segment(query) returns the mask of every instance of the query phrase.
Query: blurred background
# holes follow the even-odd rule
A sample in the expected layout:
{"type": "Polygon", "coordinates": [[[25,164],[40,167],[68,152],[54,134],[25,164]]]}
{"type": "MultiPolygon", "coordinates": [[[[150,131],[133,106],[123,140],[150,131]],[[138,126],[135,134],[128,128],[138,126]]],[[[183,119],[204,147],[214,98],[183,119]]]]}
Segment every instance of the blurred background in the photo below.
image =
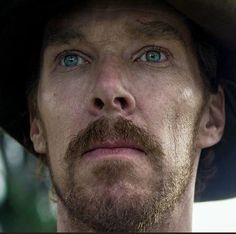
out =
{"type": "MultiPolygon", "coordinates": [[[[45,170],[39,178],[37,171],[38,165],[36,158],[29,154],[14,140],[0,130],[0,232],[56,232],[56,204],[49,199],[49,193],[51,185],[48,173],[45,170]]],[[[193,210],[193,231],[201,232],[207,231],[216,232],[236,231],[236,198],[227,200],[208,202],[194,203],[193,210]]]]}
{"type": "Polygon", "coordinates": [[[45,170],[40,178],[37,174],[37,169],[38,165],[36,159],[32,155],[28,155],[18,143],[0,130],[0,232],[34,232],[38,231],[40,232],[49,231],[56,232],[56,204],[49,200],[50,181],[47,173],[45,170]]]}

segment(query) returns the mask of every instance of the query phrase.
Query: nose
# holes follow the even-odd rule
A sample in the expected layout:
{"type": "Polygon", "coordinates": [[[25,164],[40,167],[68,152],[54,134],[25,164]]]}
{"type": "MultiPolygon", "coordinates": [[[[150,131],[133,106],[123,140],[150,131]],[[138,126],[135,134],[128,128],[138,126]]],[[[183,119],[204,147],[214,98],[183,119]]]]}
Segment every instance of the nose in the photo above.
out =
{"type": "Polygon", "coordinates": [[[129,81],[127,73],[123,70],[110,62],[103,65],[100,71],[96,72],[95,85],[92,94],[90,105],[90,112],[94,115],[98,116],[99,115],[109,115],[120,114],[125,116],[130,115],[135,111],[136,104],[135,99],[131,92],[129,91],[130,87],[128,87],[129,81]]]}

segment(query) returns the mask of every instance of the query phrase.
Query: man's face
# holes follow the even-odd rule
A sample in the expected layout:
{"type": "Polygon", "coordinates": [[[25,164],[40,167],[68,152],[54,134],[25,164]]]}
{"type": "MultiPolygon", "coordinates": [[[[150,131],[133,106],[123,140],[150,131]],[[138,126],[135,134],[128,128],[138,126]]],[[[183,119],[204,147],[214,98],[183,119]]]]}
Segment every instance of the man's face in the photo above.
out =
{"type": "Polygon", "coordinates": [[[39,125],[46,145],[46,149],[37,150],[41,153],[46,153],[54,186],[59,197],[73,218],[86,224],[95,230],[142,231],[148,230],[154,224],[161,226],[165,216],[171,213],[190,181],[194,183],[194,174],[198,159],[197,134],[203,108],[203,86],[188,30],[181,18],[169,8],[156,4],[156,6],[137,7],[112,5],[106,8],[90,7],[82,11],[76,10],[64,19],[50,21],[46,30],[41,75],[38,90],[39,125]]]}

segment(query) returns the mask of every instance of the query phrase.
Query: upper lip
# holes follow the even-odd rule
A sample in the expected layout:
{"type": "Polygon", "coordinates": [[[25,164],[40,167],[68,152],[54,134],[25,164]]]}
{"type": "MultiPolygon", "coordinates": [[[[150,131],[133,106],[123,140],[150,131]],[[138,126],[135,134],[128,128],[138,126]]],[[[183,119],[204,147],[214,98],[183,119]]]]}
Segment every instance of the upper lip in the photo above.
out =
{"type": "Polygon", "coordinates": [[[107,141],[96,143],[94,144],[90,147],[84,152],[83,151],[83,155],[89,152],[97,149],[108,148],[112,149],[113,148],[128,148],[137,150],[143,152],[145,152],[143,148],[136,144],[129,142],[121,141],[121,140],[119,141],[107,141]]]}

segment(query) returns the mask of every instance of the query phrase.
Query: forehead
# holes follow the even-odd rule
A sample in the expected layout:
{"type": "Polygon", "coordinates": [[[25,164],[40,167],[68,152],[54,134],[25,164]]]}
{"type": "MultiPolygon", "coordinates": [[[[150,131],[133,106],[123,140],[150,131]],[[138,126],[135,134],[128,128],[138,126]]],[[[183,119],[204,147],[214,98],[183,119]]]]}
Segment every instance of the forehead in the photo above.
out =
{"type": "Polygon", "coordinates": [[[132,40],[141,36],[147,37],[158,36],[160,33],[160,36],[172,37],[180,41],[186,37],[188,30],[184,22],[184,18],[178,12],[163,1],[153,1],[145,0],[133,1],[129,0],[123,1],[106,1],[86,1],[86,3],[74,5],[72,8],[62,13],[57,17],[49,21],[45,31],[45,44],[48,44],[56,42],[65,42],[68,40],[76,38],[85,39],[86,36],[97,38],[107,35],[109,37],[113,34],[120,35],[123,33],[129,34],[132,40]]]}

